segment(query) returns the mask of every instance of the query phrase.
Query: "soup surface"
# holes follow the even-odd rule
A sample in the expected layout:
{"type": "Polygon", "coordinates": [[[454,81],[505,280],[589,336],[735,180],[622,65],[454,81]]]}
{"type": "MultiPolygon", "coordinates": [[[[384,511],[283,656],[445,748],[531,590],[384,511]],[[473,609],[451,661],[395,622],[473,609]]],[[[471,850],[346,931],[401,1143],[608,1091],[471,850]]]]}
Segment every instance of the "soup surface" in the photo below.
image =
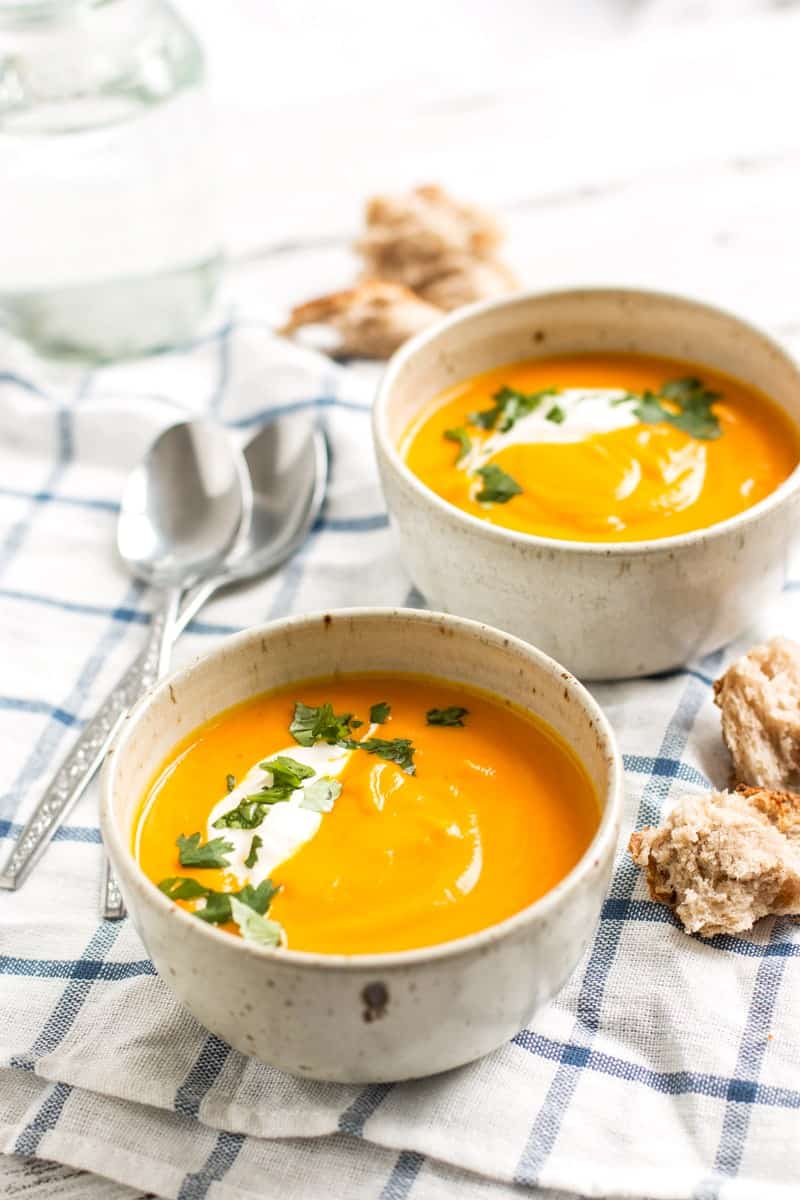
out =
{"type": "Polygon", "coordinates": [[[251,940],[302,950],[348,954],[393,951],[443,942],[487,927],[521,910],[556,885],[581,857],[599,824],[599,802],[581,763],[547,725],[484,692],[425,677],[363,674],[305,682],[264,695],[222,713],[183,741],[162,765],[147,792],[134,835],[134,851],[147,875],[168,895],[200,917],[251,940]]]}
{"type": "Polygon", "coordinates": [[[635,355],[589,354],[545,358],[509,365],[466,380],[437,395],[407,431],[400,448],[410,469],[432,490],[451,504],[494,524],[540,536],[583,541],[631,541],[665,537],[704,528],[744,510],[769,494],[791,473],[800,458],[800,434],[787,415],[763,394],[716,371],[672,360],[635,355]]]}

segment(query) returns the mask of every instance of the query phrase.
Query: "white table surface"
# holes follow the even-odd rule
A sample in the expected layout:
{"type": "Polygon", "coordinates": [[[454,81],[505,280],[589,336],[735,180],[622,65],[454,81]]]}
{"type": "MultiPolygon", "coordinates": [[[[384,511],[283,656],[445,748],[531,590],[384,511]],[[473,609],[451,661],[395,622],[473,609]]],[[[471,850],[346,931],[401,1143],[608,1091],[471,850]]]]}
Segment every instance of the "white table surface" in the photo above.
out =
{"type": "MultiPolygon", "coordinates": [[[[207,43],[215,104],[226,243],[232,257],[224,294],[243,309],[274,314],[312,294],[347,285],[356,269],[349,248],[366,194],[431,181],[492,206],[506,218],[510,235],[508,257],[531,288],[613,283],[672,289],[737,310],[800,350],[800,3],[785,0],[404,0],[403,4],[362,0],[180,0],[180,6],[207,43]]],[[[140,1200],[139,1192],[56,1165],[0,1157],[0,1196],[75,1200],[140,1200]]]]}

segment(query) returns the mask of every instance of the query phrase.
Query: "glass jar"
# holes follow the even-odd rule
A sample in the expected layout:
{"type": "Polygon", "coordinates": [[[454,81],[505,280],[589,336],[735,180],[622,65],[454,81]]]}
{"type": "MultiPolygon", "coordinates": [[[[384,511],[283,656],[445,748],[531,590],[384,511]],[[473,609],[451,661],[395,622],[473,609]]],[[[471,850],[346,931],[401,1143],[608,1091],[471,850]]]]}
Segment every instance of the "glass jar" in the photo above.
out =
{"type": "Polygon", "coordinates": [[[0,321],[44,351],[103,360],[140,353],[174,343],[190,334],[210,302],[220,269],[219,228],[214,195],[213,160],[202,50],[175,11],[162,0],[0,0],[0,321]]]}

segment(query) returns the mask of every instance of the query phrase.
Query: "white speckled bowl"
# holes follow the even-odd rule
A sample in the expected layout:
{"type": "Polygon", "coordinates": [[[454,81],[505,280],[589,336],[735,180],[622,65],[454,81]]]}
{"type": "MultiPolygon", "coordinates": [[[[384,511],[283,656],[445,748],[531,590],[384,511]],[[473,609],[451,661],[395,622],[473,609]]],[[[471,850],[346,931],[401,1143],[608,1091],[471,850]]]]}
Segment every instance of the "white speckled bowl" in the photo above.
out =
{"type": "Polygon", "coordinates": [[[623,772],[612,732],[596,702],[574,678],[541,652],[495,630],[465,620],[428,612],[359,609],[285,620],[229,638],[212,653],[157,687],[134,708],[104,768],[100,818],[104,842],[133,920],[161,977],[200,1022],[236,1048],[297,1075],[344,1082],[393,1081],[436,1073],[482,1056],[513,1036],[566,981],[592,936],[608,883],[621,817],[623,772]],[[561,883],[534,904],[501,923],[464,938],[424,949],[375,955],[337,956],[254,947],[201,921],[168,900],[140,869],[131,852],[133,827],[144,791],[162,760],[185,734],[227,707],[284,683],[344,671],[404,671],[417,666],[429,674],[482,687],[541,716],[573,747],[592,779],[604,809],[598,831],[582,859],[561,883]]]}
{"type": "Polygon", "coordinates": [[[616,351],[661,355],[715,367],[763,390],[800,423],[800,370],[775,342],[742,320],[711,307],[665,294],[617,289],[591,289],[517,296],[465,308],[408,343],[390,362],[376,400],[372,430],[387,504],[399,537],[401,554],[415,583],[433,607],[488,622],[540,646],[585,680],[623,678],[668,670],[721,646],[739,635],[783,586],[787,553],[797,523],[800,467],[768,497],[744,512],[703,530],[659,540],[624,543],[585,543],[534,536],[491,525],[440,499],[408,469],[396,448],[410,423],[437,392],[467,377],[507,363],[553,354],[616,351]]]}

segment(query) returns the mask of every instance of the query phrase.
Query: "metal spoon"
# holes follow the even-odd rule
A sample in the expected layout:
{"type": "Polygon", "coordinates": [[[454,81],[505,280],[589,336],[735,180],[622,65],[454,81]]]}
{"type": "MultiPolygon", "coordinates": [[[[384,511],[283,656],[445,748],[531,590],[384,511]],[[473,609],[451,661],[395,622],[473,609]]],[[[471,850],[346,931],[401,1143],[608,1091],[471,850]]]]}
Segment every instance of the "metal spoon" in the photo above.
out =
{"type": "Polygon", "coordinates": [[[19,886],[39,858],[62,819],[80,797],[103,758],[130,705],[154,682],[167,664],[179,602],[184,589],[220,567],[243,519],[250,520],[250,479],[242,456],[223,429],[200,420],[180,423],[164,431],[150,449],[143,463],[132,473],[124,494],[119,525],[118,546],[123,558],[135,574],[165,591],[162,604],[151,620],[145,652],[125,678],[125,687],[116,689],[85,728],[33,812],[0,875],[0,887],[12,890],[19,886]]]}
{"type": "MultiPolygon", "coordinates": [[[[262,428],[245,447],[244,455],[251,482],[253,498],[252,515],[248,525],[243,527],[220,572],[198,584],[185,598],[172,629],[174,641],[204,604],[221,588],[265,574],[290,557],[306,539],[320,512],[327,489],[329,458],[326,439],[315,418],[305,412],[287,415],[262,428]]],[[[107,919],[119,919],[125,915],[124,902],[106,858],[101,891],[101,913],[107,919]]],[[[118,686],[126,688],[127,675],[118,686]]]]}

